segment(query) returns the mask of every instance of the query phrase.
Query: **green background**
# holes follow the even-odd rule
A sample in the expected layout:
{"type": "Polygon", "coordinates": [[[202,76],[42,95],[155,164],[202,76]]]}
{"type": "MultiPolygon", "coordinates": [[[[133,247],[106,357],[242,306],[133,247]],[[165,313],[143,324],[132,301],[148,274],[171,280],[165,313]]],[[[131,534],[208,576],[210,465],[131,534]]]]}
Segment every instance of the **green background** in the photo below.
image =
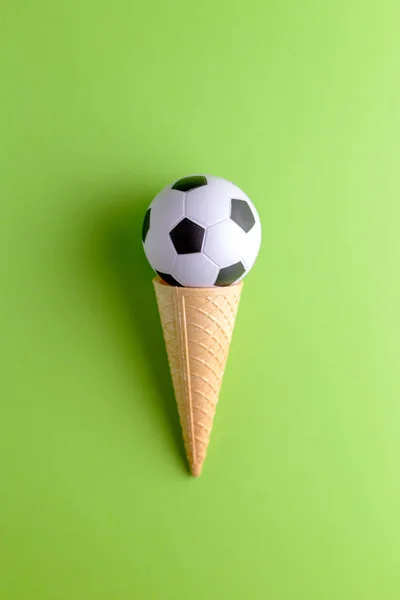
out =
{"type": "Polygon", "coordinates": [[[0,456],[0,596],[6,600],[111,600],[146,599],[398,600],[400,593],[400,404],[399,229],[400,207],[400,8],[397,0],[367,1],[166,1],[3,1],[0,28],[1,373],[0,456]],[[264,226],[260,260],[247,278],[206,464],[200,480],[188,476],[151,281],[152,274],[141,249],[140,228],[145,208],[161,187],[191,172],[207,172],[232,179],[254,199],[264,226]]]}

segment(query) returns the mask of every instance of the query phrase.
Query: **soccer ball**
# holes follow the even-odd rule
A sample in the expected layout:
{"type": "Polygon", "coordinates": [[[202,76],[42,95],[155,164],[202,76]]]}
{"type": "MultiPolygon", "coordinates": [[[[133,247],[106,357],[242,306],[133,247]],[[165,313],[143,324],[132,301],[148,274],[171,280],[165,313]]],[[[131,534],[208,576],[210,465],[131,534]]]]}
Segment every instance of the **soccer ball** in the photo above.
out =
{"type": "Polygon", "coordinates": [[[242,190],[229,181],[209,175],[193,175],[178,180],[174,184],[163,189],[155,198],[148,209],[143,222],[142,239],[146,256],[151,266],[166,283],[176,286],[197,287],[226,286],[241,280],[249,271],[255,262],[261,242],[261,226],[258,214],[252,202],[242,190]]]}

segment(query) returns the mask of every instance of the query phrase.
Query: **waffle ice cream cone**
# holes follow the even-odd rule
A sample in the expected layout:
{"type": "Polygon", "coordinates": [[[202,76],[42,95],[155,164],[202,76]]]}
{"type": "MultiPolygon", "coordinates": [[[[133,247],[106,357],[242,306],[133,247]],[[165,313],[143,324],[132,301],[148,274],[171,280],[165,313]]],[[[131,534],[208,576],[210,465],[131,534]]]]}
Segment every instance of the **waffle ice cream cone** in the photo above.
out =
{"type": "Polygon", "coordinates": [[[175,287],[164,283],[159,277],[153,280],[158,305],[182,430],[186,453],[192,474],[196,476],[200,475],[206,454],[229,348],[239,301],[243,286],[243,282],[227,287],[203,288],[175,287]]]}

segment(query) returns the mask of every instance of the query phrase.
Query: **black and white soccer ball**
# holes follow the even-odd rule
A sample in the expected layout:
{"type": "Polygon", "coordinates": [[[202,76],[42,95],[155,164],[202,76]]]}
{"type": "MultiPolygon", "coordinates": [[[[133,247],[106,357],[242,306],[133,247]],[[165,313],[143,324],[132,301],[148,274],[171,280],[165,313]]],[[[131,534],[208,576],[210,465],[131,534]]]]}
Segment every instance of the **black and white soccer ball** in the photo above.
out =
{"type": "Polygon", "coordinates": [[[192,175],[178,180],[173,184],[163,189],[155,198],[148,209],[143,222],[142,237],[145,252],[150,265],[165,282],[174,286],[197,287],[226,286],[241,280],[251,269],[257,257],[261,241],[261,226],[258,214],[252,202],[242,190],[232,183],[222,178],[206,175],[192,175]]]}

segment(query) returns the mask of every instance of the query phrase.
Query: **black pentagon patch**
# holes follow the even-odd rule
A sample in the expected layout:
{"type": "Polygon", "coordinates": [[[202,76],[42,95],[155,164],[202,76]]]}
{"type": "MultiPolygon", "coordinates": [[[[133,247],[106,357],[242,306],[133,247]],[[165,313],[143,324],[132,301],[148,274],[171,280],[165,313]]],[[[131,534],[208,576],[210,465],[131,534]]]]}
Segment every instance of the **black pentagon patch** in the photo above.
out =
{"type": "Polygon", "coordinates": [[[247,233],[251,230],[255,223],[255,219],[250,207],[248,203],[245,201],[237,199],[231,199],[231,213],[230,218],[237,224],[247,233]]]}
{"type": "Polygon", "coordinates": [[[177,280],[175,280],[173,276],[169,274],[161,273],[163,272],[156,271],[156,272],[161,279],[168,284],[172,286],[183,287],[177,280]]]}
{"type": "Polygon", "coordinates": [[[246,269],[242,263],[243,262],[239,262],[233,265],[220,269],[219,274],[215,282],[214,286],[227,286],[232,284],[244,274],[246,269]]]}
{"type": "Polygon", "coordinates": [[[151,208],[149,208],[146,213],[144,219],[142,229],[142,242],[145,243],[146,237],[150,227],[150,220],[151,208]]]}
{"type": "Polygon", "coordinates": [[[186,254],[200,252],[202,248],[203,238],[204,240],[205,231],[201,226],[186,218],[185,218],[175,226],[170,233],[170,237],[178,254],[186,254]]]}
{"type": "Polygon", "coordinates": [[[171,188],[180,191],[187,192],[194,189],[202,186],[207,185],[207,180],[205,176],[201,175],[195,175],[193,176],[185,177],[177,181],[171,188]]]}

